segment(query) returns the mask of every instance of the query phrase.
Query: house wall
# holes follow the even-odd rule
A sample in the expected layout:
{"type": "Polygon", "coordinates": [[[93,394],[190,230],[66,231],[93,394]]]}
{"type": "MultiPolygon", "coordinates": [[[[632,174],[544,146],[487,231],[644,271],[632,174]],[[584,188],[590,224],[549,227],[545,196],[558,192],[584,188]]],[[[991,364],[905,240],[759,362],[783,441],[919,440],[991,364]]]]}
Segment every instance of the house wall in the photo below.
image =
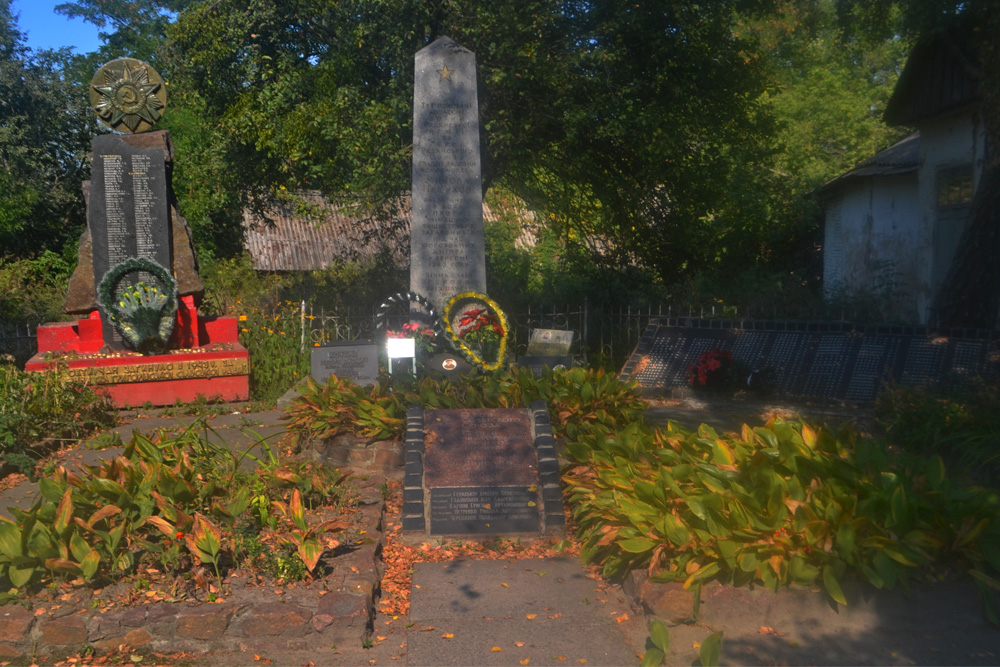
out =
{"type": "Polygon", "coordinates": [[[920,228],[917,249],[919,281],[922,287],[918,294],[918,310],[921,323],[927,322],[936,295],[940,289],[954,258],[956,248],[967,223],[970,206],[953,205],[939,206],[938,191],[942,170],[969,165],[973,182],[973,193],[977,187],[983,171],[985,143],[981,116],[972,109],[966,109],[957,113],[924,119],[919,126],[921,135],[918,174],[919,184],[920,228]]]}
{"type": "Polygon", "coordinates": [[[916,174],[857,178],[846,181],[827,201],[824,246],[824,287],[827,297],[871,295],[894,296],[888,305],[896,317],[916,322],[919,302],[916,295],[923,290],[917,261],[921,219],[916,174]]]}

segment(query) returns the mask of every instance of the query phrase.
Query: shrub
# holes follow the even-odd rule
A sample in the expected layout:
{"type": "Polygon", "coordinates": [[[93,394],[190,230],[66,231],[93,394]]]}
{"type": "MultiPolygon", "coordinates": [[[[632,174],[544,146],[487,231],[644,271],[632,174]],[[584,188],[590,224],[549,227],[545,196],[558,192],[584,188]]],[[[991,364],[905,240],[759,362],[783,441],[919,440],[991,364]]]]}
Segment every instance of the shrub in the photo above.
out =
{"type": "Polygon", "coordinates": [[[301,315],[298,303],[287,300],[267,310],[255,307],[244,308],[238,303],[234,310],[239,319],[239,341],[250,353],[250,375],[249,379],[251,398],[268,402],[277,398],[309,373],[309,352],[302,350],[300,334],[301,328],[301,315]]]}
{"type": "MultiPolygon", "coordinates": [[[[759,429],[744,426],[740,435],[721,436],[705,424],[692,433],[671,422],[664,431],[636,422],[623,429],[593,428],[568,445],[567,456],[573,461],[562,477],[586,558],[603,564],[604,575],[615,578],[632,569],[647,568],[656,582],[681,581],[687,588],[715,578],[738,586],[756,582],[772,588],[791,583],[822,586],[833,600],[846,605],[840,582],[848,571],[880,588],[903,586],[921,571],[955,564],[970,571],[984,590],[984,602],[994,604],[987,587],[998,583],[991,573],[1000,571],[1000,500],[995,492],[964,486],[947,479],[941,458],[890,457],[876,441],[858,439],[851,431],[833,432],[775,418],[759,429]]],[[[987,606],[992,618],[997,619],[995,607],[987,606]]]]}
{"type": "Polygon", "coordinates": [[[928,456],[939,455],[952,467],[962,474],[995,487],[1000,486],[1000,387],[977,378],[971,379],[952,379],[924,388],[889,385],[877,398],[875,413],[888,444],[903,450],[928,456]]]}
{"type": "Polygon", "coordinates": [[[46,372],[30,373],[20,371],[14,365],[0,363],[0,457],[30,476],[35,462],[29,454],[31,446],[40,442],[56,440],[79,441],[99,429],[114,425],[118,415],[107,398],[82,383],[71,381],[65,370],[55,369],[46,372]]]}
{"type": "MultiPolygon", "coordinates": [[[[337,471],[321,467],[281,465],[273,455],[262,461],[253,475],[239,471],[242,457],[207,441],[195,425],[176,436],[149,438],[136,433],[122,454],[77,476],[61,466],[53,477],[39,481],[41,496],[28,511],[12,508],[15,522],[0,516],[0,588],[5,591],[44,584],[65,574],[81,577],[86,581],[116,579],[133,571],[142,559],[174,573],[200,563],[212,566],[221,581],[221,570],[251,556],[238,550],[245,542],[236,538],[234,526],[240,521],[256,525],[257,532],[267,532],[269,541],[287,545],[301,559],[305,574],[314,570],[323,551],[317,537],[322,533],[346,529],[346,522],[327,521],[311,525],[306,521],[304,498],[335,504],[340,498],[343,478],[337,471]],[[280,511],[280,517],[272,517],[272,508],[280,511]]],[[[0,603],[12,598],[12,594],[2,593],[0,603]]],[[[272,452],[264,442],[260,443],[266,452],[272,452]]]]}
{"type": "Polygon", "coordinates": [[[347,432],[378,439],[398,439],[403,437],[407,405],[418,405],[432,409],[499,407],[527,407],[535,400],[546,400],[554,431],[557,435],[573,437],[585,423],[595,422],[610,428],[640,419],[647,406],[639,400],[635,382],[623,383],[610,373],[577,367],[567,371],[545,370],[541,378],[535,378],[529,369],[507,370],[471,377],[457,383],[429,378],[407,385],[398,385],[390,377],[368,390],[332,375],[325,384],[318,384],[310,377],[305,391],[292,402],[286,411],[289,430],[313,438],[320,439],[347,432]]]}

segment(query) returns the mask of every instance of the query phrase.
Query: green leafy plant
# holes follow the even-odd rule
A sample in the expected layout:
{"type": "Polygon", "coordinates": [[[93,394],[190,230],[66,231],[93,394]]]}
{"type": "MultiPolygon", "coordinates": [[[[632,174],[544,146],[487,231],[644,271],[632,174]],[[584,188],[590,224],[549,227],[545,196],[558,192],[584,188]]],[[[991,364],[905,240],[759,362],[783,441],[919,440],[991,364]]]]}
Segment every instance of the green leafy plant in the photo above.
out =
{"type": "Polygon", "coordinates": [[[649,632],[649,636],[646,641],[646,651],[643,655],[641,661],[642,667],[656,667],[662,664],[669,650],[670,642],[669,629],[658,619],[654,619],[649,624],[648,628],[649,632]]]}
{"type": "Polygon", "coordinates": [[[323,548],[318,539],[321,534],[329,532],[340,532],[350,527],[346,522],[334,520],[324,521],[318,524],[310,526],[306,519],[300,492],[296,487],[292,492],[290,500],[287,504],[281,501],[274,501],[273,505],[278,509],[290,520],[292,525],[291,529],[279,536],[284,543],[294,547],[309,573],[314,570],[323,552],[323,548]]]}
{"type": "Polygon", "coordinates": [[[234,312],[238,317],[240,343],[248,349],[250,357],[250,387],[251,397],[256,400],[267,401],[276,399],[302,378],[307,376],[309,371],[309,353],[302,350],[300,338],[301,316],[298,303],[286,300],[268,308],[251,307],[243,309],[241,304],[236,305],[234,312]]]}
{"type": "MultiPolygon", "coordinates": [[[[185,560],[180,550],[182,544],[195,561],[212,565],[220,582],[225,564],[240,561],[233,535],[236,524],[251,514],[251,492],[264,497],[269,506],[283,503],[287,488],[292,486],[290,508],[292,541],[298,537],[303,566],[314,569],[323,550],[315,536],[341,527],[328,522],[312,525],[305,518],[299,483],[315,500],[339,498],[344,475],[310,468],[275,473],[275,463],[266,462],[252,475],[239,470],[244,457],[209,442],[195,425],[176,435],[159,434],[153,439],[136,433],[120,456],[86,468],[81,476],[60,467],[52,477],[39,480],[40,497],[29,510],[11,509],[15,521],[0,517],[0,584],[7,584],[3,590],[44,584],[66,574],[89,581],[99,578],[113,579],[132,571],[141,559],[154,558],[165,567],[182,568],[185,560]]],[[[4,600],[17,593],[4,593],[4,600]]]]}
{"type": "Polygon", "coordinates": [[[11,365],[0,363],[0,458],[30,476],[37,460],[31,446],[43,442],[59,442],[69,444],[83,439],[98,429],[114,425],[117,421],[117,414],[108,399],[85,384],[71,379],[65,368],[56,367],[45,372],[24,372],[11,365]]]}
{"type": "Polygon", "coordinates": [[[639,399],[635,383],[622,383],[613,373],[579,367],[566,371],[545,371],[541,378],[535,378],[529,369],[506,370],[465,379],[457,384],[445,379],[424,378],[413,384],[404,385],[388,378],[366,390],[347,380],[331,376],[324,385],[309,378],[302,394],[292,401],[285,413],[289,430],[308,438],[322,439],[346,433],[374,439],[398,439],[405,430],[406,405],[420,405],[432,409],[452,409],[460,407],[526,407],[536,400],[545,400],[549,407],[553,428],[557,434],[573,437],[583,425],[592,423],[607,428],[613,428],[641,418],[647,406],[639,399]]]}
{"type": "MultiPolygon", "coordinates": [[[[566,448],[572,463],[563,475],[569,505],[578,524],[585,559],[601,563],[606,577],[617,577],[632,569],[646,568],[655,582],[680,581],[688,588],[713,579],[741,586],[755,582],[773,589],[789,583],[822,586],[834,602],[847,604],[840,582],[849,572],[880,588],[905,587],[914,576],[936,567],[959,566],[972,571],[984,592],[1000,569],[1000,501],[996,492],[964,486],[947,479],[941,459],[891,458],[876,442],[858,439],[851,431],[833,432],[775,418],[763,427],[744,426],[740,435],[721,436],[705,424],[693,433],[671,422],[664,431],[635,421],[622,429],[584,429],[566,448]]],[[[991,596],[983,595],[988,614],[996,618],[991,596]]]]}
{"type": "Polygon", "coordinates": [[[889,445],[909,452],[928,456],[939,455],[954,470],[980,483],[1000,488],[1000,387],[979,378],[949,378],[941,382],[927,387],[911,387],[893,384],[884,387],[876,402],[875,415],[889,445]]]}

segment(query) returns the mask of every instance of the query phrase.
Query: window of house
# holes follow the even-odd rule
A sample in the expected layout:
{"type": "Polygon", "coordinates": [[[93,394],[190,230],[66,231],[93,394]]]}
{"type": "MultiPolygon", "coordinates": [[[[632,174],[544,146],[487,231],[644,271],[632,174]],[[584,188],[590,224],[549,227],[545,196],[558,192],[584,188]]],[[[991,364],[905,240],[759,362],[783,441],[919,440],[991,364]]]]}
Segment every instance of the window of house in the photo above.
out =
{"type": "Polygon", "coordinates": [[[942,168],[938,171],[937,194],[937,206],[940,208],[970,205],[973,197],[973,172],[972,165],[961,165],[963,166],[942,168]]]}

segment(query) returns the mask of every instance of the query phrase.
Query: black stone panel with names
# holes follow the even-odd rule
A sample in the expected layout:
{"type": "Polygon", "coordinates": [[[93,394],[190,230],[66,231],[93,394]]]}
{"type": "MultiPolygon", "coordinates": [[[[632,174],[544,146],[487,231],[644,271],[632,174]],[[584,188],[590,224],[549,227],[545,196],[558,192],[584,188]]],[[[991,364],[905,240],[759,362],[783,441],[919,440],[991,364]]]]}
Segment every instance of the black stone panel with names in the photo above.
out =
{"type": "Polygon", "coordinates": [[[687,386],[686,370],[702,352],[715,348],[728,350],[738,364],[747,370],[758,370],[767,378],[767,387],[782,396],[861,402],[874,401],[884,383],[892,381],[911,386],[925,386],[949,376],[965,377],[980,376],[988,380],[1000,377],[1000,343],[995,332],[977,332],[978,338],[964,337],[969,331],[942,332],[913,327],[856,327],[847,323],[729,321],[723,327],[718,320],[677,319],[651,322],[621,373],[622,379],[636,379],[641,389],[668,390],[687,386]]]}
{"type": "Polygon", "coordinates": [[[485,486],[481,487],[430,487],[430,530],[432,534],[455,534],[493,532],[497,533],[538,532],[539,528],[538,491],[536,486],[485,486]]]}
{"type": "MultiPolygon", "coordinates": [[[[93,159],[88,214],[88,222],[91,230],[94,278],[96,286],[108,271],[125,260],[138,257],[152,260],[171,271],[171,238],[164,152],[158,148],[146,150],[134,147],[114,135],[102,135],[92,139],[93,159]]],[[[105,341],[120,344],[121,338],[103,315],[105,341]]],[[[154,277],[141,272],[135,279],[155,283],[154,277]]],[[[120,291],[128,284],[127,280],[120,283],[120,291]]]]}

